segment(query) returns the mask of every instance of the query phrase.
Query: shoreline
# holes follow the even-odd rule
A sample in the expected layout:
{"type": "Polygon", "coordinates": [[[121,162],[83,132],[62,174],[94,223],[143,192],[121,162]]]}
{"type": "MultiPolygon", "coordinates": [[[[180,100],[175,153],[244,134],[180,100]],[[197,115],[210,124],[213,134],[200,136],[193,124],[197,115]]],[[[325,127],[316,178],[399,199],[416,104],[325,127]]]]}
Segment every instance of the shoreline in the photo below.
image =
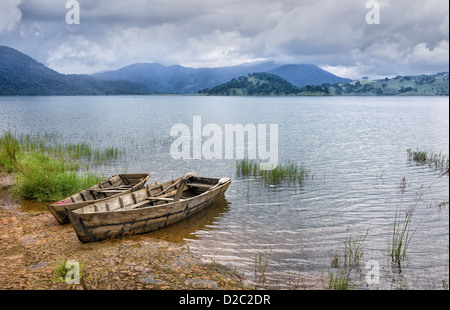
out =
{"type": "Polygon", "coordinates": [[[0,290],[130,290],[145,289],[168,290],[237,290],[246,289],[243,277],[228,267],[212,262],[207,263],[200,257],[191,252],[186,245],[155,238],[150,234],[146,234],[85,244],[79,241],[70,224],[60,225],[44,204],[36,203],[37,208],[24,208],[21,204],[7,189],[13,185],[13,177],[9,174],[0,174],[0,260],[5,263],[0,264],[0,290]],[[82,275],[79,284],[68,284],[62,279],[55,278],[54,271],[59,264],[71,260],[79,262],[82,275]]]}

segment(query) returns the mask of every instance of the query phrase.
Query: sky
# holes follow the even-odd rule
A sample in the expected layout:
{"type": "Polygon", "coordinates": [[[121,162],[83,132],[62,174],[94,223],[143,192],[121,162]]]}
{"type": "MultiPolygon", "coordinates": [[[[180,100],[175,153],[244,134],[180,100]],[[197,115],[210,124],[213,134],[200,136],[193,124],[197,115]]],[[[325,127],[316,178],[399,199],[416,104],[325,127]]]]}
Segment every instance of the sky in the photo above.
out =
{"type": "Polygon", "coordinates": [[[257,61],[272,61],[282,64],[315,64],[341,77],[356,79],[366,76],[370,78],[381,78],[402,75],[431,74],[449,70],[449,0],[288,0],[284,1],[266,0],[80,0],[0,0],[0,44],[11,47],[62,73],[81,73],[90,74],[107,70],[115,70],[134,63],[160,63],[164,65],[181,65],[189,67],[222,67],[257,61]],[[75,18],[73,2],[79,3],[79,24],[67,22],[66,14],[71,22],[75,18]]]}

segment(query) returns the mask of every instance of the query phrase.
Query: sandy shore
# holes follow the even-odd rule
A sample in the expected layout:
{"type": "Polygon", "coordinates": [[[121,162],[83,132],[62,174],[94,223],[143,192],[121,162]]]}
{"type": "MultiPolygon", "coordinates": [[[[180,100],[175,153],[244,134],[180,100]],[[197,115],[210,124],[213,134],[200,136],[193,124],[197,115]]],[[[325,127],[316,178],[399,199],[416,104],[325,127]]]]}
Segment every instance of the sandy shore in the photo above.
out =
{"type": "Polygon", "coordinates": [[[0,262],[0,289],[7,290],[99,289],[103,290],[166,289],[209,289],[214,290],[227,289],[232,290],[243,289],[243,278],[228,268],[214,263],[206,263],[181,243],[174,243],[154,238],[149,234],[85,244],[80,242],[70,224],[60,225],[45,207],[25,211],[22,203],[13,197],[6,188],[12,184],[13,177],[0,175],[0,262]],[[77,261],[81,266],[82,275],[80,284],[68,284],[63,280],[55,277],[54,270],[62,261],[77,261]]]}

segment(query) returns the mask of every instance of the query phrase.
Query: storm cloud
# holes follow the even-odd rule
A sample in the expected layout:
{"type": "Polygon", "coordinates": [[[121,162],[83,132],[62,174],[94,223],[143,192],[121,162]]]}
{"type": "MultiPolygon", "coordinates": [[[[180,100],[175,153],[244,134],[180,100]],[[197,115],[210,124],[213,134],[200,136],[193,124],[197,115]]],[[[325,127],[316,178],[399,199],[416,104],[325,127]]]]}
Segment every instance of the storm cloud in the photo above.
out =
{"type": "Polygon", "coordinates": [[[0,45],[7,45],[27,54],[55,70],[65,73],[89,73],[118,68],[137,62],[156,62],[166,65],[178,64],[195,67],[236,65],[244,62],[270,60],[280,63],[313,63],[343,77],[358,78],[362,76],[379,77],[448,71],[449,43],[449,5],[447,0],[379,0],[380,10],[380,24],[367,24],[366,19],[369,10],[366,6],[367,0],[341,0],[337,1],[317,0],[276,1],[262,0],[163,0],[146,1],[140,0],[116,1],[112,0],[80,1],[80,25],[70,25],[66,23],[66,0],[2,0],[0,4],[0,45]]]}

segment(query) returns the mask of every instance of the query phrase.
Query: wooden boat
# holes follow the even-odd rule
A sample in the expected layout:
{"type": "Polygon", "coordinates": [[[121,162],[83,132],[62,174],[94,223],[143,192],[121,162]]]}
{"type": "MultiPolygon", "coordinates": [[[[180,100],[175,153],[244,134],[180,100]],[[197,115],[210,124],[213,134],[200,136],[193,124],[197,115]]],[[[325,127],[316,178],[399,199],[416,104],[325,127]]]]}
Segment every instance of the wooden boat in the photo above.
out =
{"type": "Polygon", "coordinates": [[[68,210],[68,216],[80,241],[85,242],[99,241],[104,239],[115,238],[123,236],[150,232],[165,227],[183,219],[206,207],[224,194],[231,182],[231,178],[217,178],[195,177],[193,172],[182,177],[163,183],[147,184],[147,188],[100,202],[75,210],[68,210]]]}
{"type": "Polygon", "coordinates": [[[150,174],[117,174],[87,189],[64,199],[64,200],[47,205],[52,214],[53,214],[60,224],[69,223],[66,210],[74,210],[101,201],[115,197],[125,193],[129,193],[144,188],[146,181],[150,178],[150,174]]]}

